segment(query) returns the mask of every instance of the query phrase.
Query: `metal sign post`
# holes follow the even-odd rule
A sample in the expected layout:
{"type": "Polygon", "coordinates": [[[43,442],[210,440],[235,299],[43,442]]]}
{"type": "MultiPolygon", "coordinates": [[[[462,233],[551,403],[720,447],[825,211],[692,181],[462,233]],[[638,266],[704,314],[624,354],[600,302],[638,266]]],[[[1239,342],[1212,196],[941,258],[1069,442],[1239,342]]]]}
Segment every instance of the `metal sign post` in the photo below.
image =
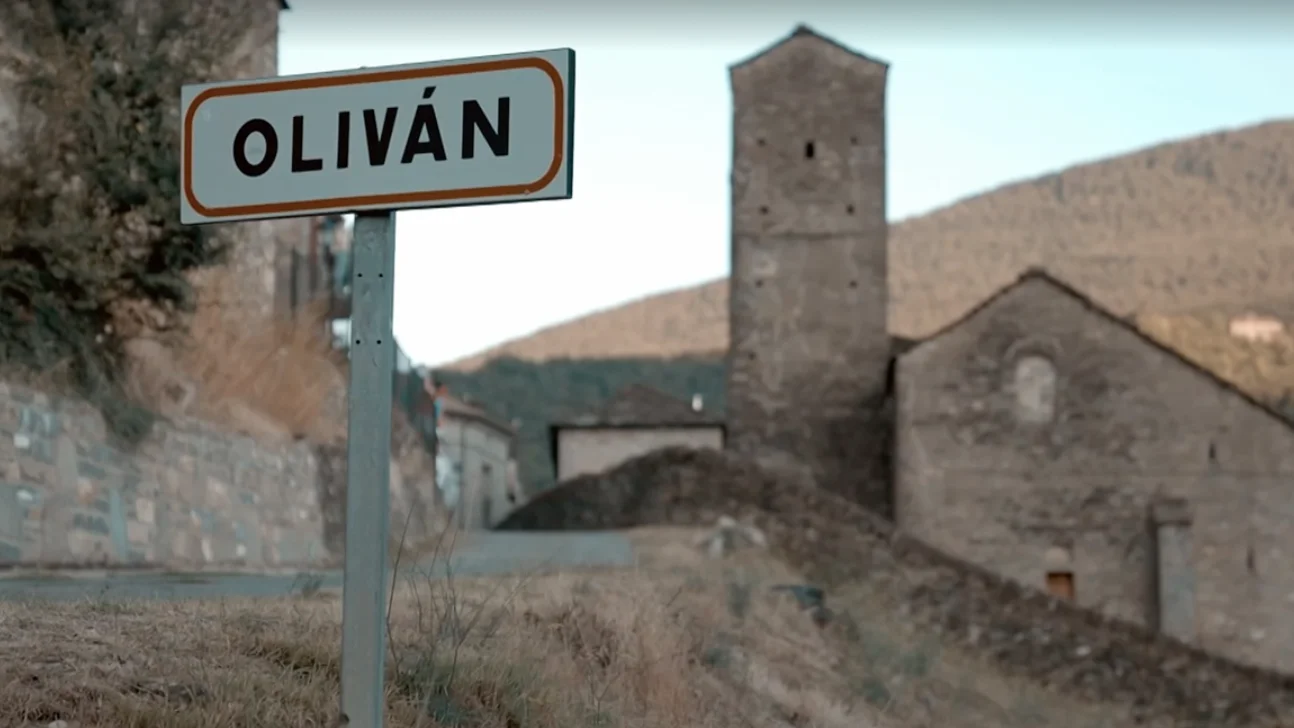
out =
{"type": "Polygon", "coordinates": [[[341,726],[379,727],[383,723],[385,642],[389,524],[390,451],[393,398],[392,381],[396,348],[393,336],[393,309],[395,234],[394,212],[375,212],[356,215],[352,248],[352,294],[349,342],[348,454],[343,607],[341,726]]]}
{"type": "Polygon", "coordinates": [[[352,257],[350,360],[342,655],[341,724],[353,728],[379,728],[383,725],[386,604],[388,580],[390,451],[396,347],[392,331],[396,210],[571,198],[575,53],[568,49],[258,80],[184,86],[181,95],[181,222],[203,224],[356,212],[352,257]]]}

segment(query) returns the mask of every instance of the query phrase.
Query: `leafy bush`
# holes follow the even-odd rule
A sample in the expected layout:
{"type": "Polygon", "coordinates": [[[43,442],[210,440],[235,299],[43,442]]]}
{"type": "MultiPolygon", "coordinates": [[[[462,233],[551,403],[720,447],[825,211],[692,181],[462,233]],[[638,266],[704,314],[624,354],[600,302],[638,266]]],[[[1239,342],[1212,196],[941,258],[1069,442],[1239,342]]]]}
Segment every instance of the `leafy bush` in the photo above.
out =
{"type": "Polygon", "coordinates": [[[254,0],[213,3],[153,0],[6,0],[0,7],[0,78],[8,82],[3,107],[9,110],[0,157],[0,364],[16,371],[59,372],[78,393],[100,407],[114,432],[133,440],[146,434],[151,417],[122,394],[123,342],[143,332],[173,334],[181,329],[195,297],[187,273],[220,261],[227,247],[219,231],[179,225],[179,92],[182,84],[206,81],[233,73],[240,49],[253,51],[262,40],[249,36],[247,28],[274,27],[255,20],[274,8],[254,0]]]}

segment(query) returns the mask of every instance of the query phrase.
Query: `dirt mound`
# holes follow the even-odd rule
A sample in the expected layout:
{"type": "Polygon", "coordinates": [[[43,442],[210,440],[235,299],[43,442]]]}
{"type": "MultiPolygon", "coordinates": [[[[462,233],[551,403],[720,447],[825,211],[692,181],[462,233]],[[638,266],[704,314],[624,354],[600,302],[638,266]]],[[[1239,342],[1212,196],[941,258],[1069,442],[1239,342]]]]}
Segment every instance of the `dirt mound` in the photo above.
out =
{"type": "Polygon", "coordinates": [[[1225,660],[1135,626],[1077,608],[1011,582],[897,532],[889,522],[829,493],[790,486],[728,453],[673,448],[654,452],[601,474],[577,478],[547,492],[511,514],[498,528],[502,530],[583,530],[620,529],[646,525],[708,525],[721,515],[734,515],[763,529],[775,554],[811,577],[833,586],[864,582],[906,621],[954,643],[1002,671],[1093,703],[1120,704],[1137,722],[1170,719],[1178,726],[1294,726],[1294,678],[1225,660]]]}

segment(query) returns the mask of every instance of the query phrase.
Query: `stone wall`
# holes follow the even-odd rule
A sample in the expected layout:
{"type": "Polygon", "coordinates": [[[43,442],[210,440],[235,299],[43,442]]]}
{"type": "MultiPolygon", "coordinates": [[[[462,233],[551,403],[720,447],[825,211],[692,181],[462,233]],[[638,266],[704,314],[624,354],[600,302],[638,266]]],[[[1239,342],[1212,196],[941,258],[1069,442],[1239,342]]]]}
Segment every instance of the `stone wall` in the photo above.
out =
{"type": "MultiPolygon", "coordinates": [[[[414,550],[434,539],[447,526],[444,508],[439,501],[434,479],[434,464],[422,441],[421,436],[398,410],[393,413],[392,450],[390,469],[390,537],[393,548],[401,543],[414,550]]],[[[322,516],[322,538],[328,552],[340,558],[344,554],[347,481],[347,446],[343,443],[315,445],[314,451],[318,464],[318,487],[322,516]]]]}
{"type": "Polygon", "coordinates": [[[1178,632],[1208,650],[1284,670],[1294,670],[1294,624],[1290,620],[1294,577],[1286,562],[1294,550],[1294,499],[1288,488],[1294,477],[1294,428],[1216,379],[1152,343],[1123,322],[1090,307],[1087,301],[1041,273],[1032,273],[954,328],[904,354],[898,367],[899,415],[897,485],[899,526],[922,539],[1036,589],[1058,568],[1071,577],[1077,603],[1138,624],[1156,625],[1160,604],[1155,574],[1166,545],[1181,538],[1158,540],[1151,531],[1150,512],[1157,500],[1181,500],[1191,515],[1193,600],[1190,625],[1177,623],[1178,632]]]}
{"type": "Polygon", "coordinates": [[[165,565],[170,566],[242,565],[253,567],[316,565],[327,560],[316,488],[316,462],[307,445],[266,445],[195,422],[158,423],[146,441],[131,450],[114,444],[99,414],[85,403],[49,396],[21,386],[0,383],[0,562],[9,565],[67,566],[101,564],[165,565]]]}
{"type": "Polygon", "coordinates": [[[829,593],[847,585],[864,585],[880,604],[924,634],[935,635],[1014,679],[1031,681],[1083,701],[1110,706],[1110,726],[1271,728],[1294,725],[1294,678],[1221,658],[1129,623],[1076,607],[952,556],[900,532],[886,520],[821,489],[806,489],[786,482],[729,453],[669,449],[632,460],[610,472],[571,480],[539,496],[500,524],[500,530],[599,530],[651,525],[712,525],[719,515],[728,514],[762,528],[776,554],[827,586],[829,593]]]}
{"type": "Polygon", "coordinates": [[[885,386],[890,349],[887,327],[887,248],[885,138],[886,66],[802,28],[766,52],[733,67],[732,271],[730,301],[731,342],[727,396],[728,447],[771,467],[832,490],[883,513],[889,512],[888,433],[885,386]]]}

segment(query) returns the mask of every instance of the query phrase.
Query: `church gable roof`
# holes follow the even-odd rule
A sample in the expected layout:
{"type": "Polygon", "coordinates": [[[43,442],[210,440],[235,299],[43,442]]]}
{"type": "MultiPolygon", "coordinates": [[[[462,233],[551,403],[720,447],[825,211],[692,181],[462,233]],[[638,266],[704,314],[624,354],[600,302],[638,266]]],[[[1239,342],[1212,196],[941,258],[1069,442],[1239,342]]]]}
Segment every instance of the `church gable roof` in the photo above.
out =
{"type": "Polygon", "coordinates": [[[1041,268],[1034,267],[1025,270],[1015,281],[1000,289],[958,318],[933,334],[914,344],[901,357],[919,351],[928,344],[959,328],[1025,285],[1034,282],[1042,282],[1059,295],[1070,297],[1081,304],[1085,311],[1119,328],[1131,333],[1145,345],[1159,351],[1188,369],[1200,374],[1219,388],[1240,398],[1253,407],[1276,419],[1285,426],[1294,429],[1294,423],[1272,407],[1222,378],[1212,371],[1187,358],[1180,352],[1150,337],[1128,319],[1120,316],[1105,308],[1083,293],[1041,268]]]}

